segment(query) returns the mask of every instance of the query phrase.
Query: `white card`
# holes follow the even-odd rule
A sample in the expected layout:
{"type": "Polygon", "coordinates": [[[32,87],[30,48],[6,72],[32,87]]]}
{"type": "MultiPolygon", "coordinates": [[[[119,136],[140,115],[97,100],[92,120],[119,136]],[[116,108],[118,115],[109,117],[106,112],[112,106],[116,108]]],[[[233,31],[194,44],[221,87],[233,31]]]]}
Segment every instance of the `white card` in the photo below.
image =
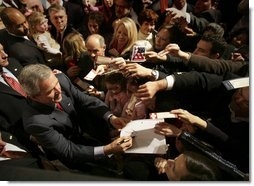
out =
{"type": "Polygon", "coordinates": [[[92,81],[97,75],[96,71],[93,69],[84,77],[85,80],[92,81]]]}
{"type": "Polygon", "coordinates": [[[169,112],[160,112],[156,113],[150,113],[149,115],[151,120],[152,119],[157,119],[172,118],[177,118],[177,115],[175,114],[173,114],[169,112]]]}

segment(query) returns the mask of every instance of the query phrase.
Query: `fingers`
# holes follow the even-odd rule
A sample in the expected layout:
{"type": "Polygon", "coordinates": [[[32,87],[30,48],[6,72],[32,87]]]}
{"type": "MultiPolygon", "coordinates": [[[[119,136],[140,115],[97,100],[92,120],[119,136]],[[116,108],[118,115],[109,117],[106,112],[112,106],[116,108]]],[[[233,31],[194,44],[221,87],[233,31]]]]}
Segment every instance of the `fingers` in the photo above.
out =
{"type": "Polygon", "coordinates": [[[175,114],[185,114],[189,112],[183,109],[174,109],[176,110],[171,110],[170,113],[175,114]]]}
{"type": "Polygon", "coordinates": [[[167,50],[163,50],[159,52],[158,55],[159,56],[163,56],[168,54],[169,52],[167,50]]]}

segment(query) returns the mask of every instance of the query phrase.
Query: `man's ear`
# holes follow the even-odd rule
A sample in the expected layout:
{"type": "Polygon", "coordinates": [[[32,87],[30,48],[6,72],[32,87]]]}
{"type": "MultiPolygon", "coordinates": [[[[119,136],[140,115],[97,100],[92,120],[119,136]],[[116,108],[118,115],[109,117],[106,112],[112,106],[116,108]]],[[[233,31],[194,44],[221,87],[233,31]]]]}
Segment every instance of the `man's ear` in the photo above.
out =
{"type": "Polygon", "coordinates": [[[219,59],[221,57],[219,53],[214,53],[216,54],[212,54],[210,58],[215,59],[219,59]]]}

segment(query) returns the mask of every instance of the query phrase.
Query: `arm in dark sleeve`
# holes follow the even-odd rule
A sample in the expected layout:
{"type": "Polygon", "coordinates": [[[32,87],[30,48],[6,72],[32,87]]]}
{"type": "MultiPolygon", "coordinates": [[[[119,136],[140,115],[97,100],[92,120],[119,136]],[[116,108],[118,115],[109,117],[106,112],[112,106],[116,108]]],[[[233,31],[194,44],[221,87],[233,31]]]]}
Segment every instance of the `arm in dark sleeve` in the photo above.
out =
{"type": "Polygon", "coordinates": [[[241,61],[237,61],[218,59],[211,59],[207,57],[203,56],[199,56],[194,54],[192,54],[188,62],[185,62],[188,66],[198,71],[212,73],[216,74],[221,75],[227,72],[237,73],[245,64],[245,62],[241,61]]]}
{"type": "Polygon", "coordinates": [[[88,95],[82,92],[76,87],[72,84],[70,80],[65,74],[62,73],[57,75],[63,91],[65,91],[66,95],[71,98],[74,103],[75,106],[82,107],[88,109],[95,115],[98,117],[103,118],[107,121],[108,118],[111,113],[109,109],[105,103],[99,99],[93,96],[88,95]]]}

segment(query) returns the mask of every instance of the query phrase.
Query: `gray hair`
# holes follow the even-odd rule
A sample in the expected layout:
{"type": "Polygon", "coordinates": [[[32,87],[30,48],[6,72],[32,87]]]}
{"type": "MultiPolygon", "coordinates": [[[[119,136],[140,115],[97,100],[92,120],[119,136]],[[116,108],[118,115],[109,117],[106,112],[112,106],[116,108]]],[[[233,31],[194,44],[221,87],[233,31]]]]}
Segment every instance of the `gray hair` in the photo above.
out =
{"type": "Polygon", "coordinates": [[[52,71],[48,66],[41,64],[30,64],[32,65],[28,65],[23,68],[19,76],[19,81],[24,90],[27,94],[27,95],[31,97],[39,95],[41,91],[40,89],[40,85],[39,83],[43,80],[47,79],[51,75],[52,71]]]}
{"type": "Polygon", "coordinates": [[[99,43],[101,47],[105,47],[106,46],[104,37],[102,35],[98,34],[93,34],[89,35],[86,39],[85,43],[86,43],[91,39],[98,39],[99,43]]]}

